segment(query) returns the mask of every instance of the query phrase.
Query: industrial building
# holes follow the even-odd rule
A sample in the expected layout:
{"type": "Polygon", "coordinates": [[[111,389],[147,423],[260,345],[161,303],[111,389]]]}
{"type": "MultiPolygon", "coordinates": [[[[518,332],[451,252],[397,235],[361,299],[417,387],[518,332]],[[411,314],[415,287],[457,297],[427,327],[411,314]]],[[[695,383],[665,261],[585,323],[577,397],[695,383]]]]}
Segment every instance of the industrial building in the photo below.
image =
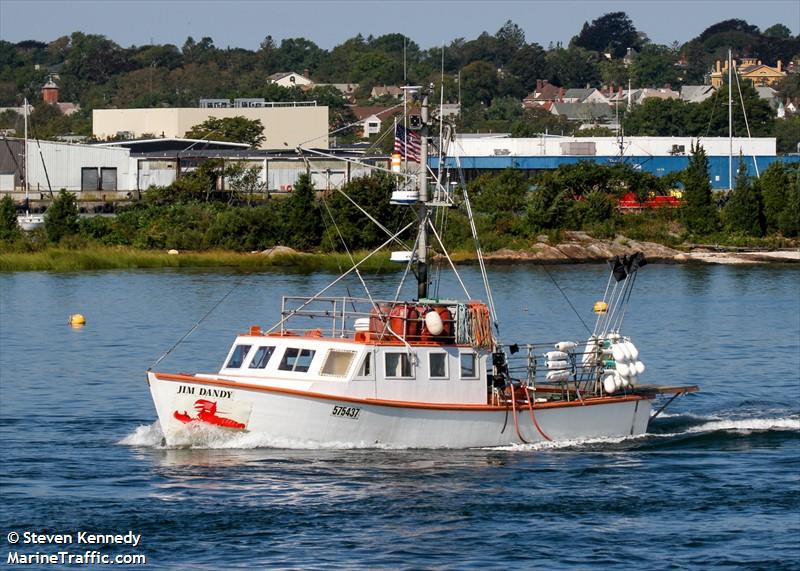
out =
{"type": "Polygon", "coordinates": [[[129,149],[39,140],[27,140],[27,154],[24,139],[5,139],[0,146],[0,192],[9,192],[18,199],[24,196],[25,156],[28,161],[28,189],[33,199],[46,198],[62,189],[78,194],[83,200],[112,200],[126,196],[137,188],[137,162],[131,159],[129,149]]]}
{"type": "MultiPolygon", "coordinates": [[[[240,162],[249,167],[258,167],[264,192],[291,192],[300,174],[309,173],[317,190],[333,189],[355,178],[371,173],[374,167],[388,168],[389,157],[367,155],[358,149],[341,149],[329,156],[309,154],[301,157],[293,150],[279,152],[251,149],[245,144],[225,142],[179,139],[153,139],[88,145],[46,141],[29,140],[27,144],[29,195],[33,201],[45,200],[62,189],[75,193],[80,201],[112,201],[136,198],[153,186],[168,186],[178,178],[193,170],[204,160],[215,159],[232,162],[240,162]]],[[[24,199],[25,141],[18,139],[5,139],[0,145],[0,193],[9,193],[18,201],[24,199]]],[[[220,179],[218,187],[223,189],[228,182],[220,179]]]]}
{"type": "MultiPolygon", "coordinates": [[[[458,165],[464,170],[467,178],[474,178],[482,173],[512,168],[531,172],[554,169],[564,165],[587,161],[608,165],[626,162],[638,170],[661,176],[686,169],[693,145],[702,145],[708,157],[711,183],[714,189],[731,189],[729,177],[729,156],[733,157],[733,176],[735,177],[740,155],[744,158],[751,176],[762,172],[775,160],[798,160],[776,156],[776,138],[730,138],[658,137],[566,137],[545,135],[535,138],[513,138],[507,134],[467,134],[458,136],[450,150],[445,165],[452,167],[458,165]]],[[[438,167],[438,158],[432,158],[432,167],[438,167]]]]}
{"type": "MultiPolygon", "coordinates": [[[[241,116],[251,120],[260,120],[264,128],[263,134],[265,138],[260,149],[283,150],[294,149],[300,145],[326,149],[328,145],[328,106],[317,106],[315,102],[263,102],[258,106],[209,106],[193,108],[100,109],[93,110],[93,136],[101,141],[120,138],[135,139],[150,136],[168,138],[180,138],[195,126],[212,117],[220,119],[241,116]]],[[[208,137],[213,140],[213,133],[208,137]]]]}

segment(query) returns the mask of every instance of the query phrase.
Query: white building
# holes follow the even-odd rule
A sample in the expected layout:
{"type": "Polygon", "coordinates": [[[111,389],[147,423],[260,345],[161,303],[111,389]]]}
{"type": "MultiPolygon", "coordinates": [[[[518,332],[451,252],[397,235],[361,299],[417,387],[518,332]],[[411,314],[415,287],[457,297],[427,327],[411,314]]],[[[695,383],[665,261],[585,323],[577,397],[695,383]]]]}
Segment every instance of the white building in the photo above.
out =
{"type": "Polygon", "coordinates": [[[313,82],[306,75],[302,75],[292,71],[293,72],[279,72],[268,76],[268,83],[273,83],[283,87],[291,88],[297,86],[313,86],[313,82]]]}

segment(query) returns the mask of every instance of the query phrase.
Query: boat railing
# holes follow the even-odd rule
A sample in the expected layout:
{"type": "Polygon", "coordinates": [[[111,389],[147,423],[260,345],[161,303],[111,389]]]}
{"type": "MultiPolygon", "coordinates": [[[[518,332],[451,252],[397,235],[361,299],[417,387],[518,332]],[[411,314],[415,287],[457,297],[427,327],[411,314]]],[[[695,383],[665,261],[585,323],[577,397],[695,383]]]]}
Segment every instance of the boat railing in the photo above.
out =
{"type": "Polygon", "coordinates": [[[429,342],[468,344],[480,347],[491,347],[493,341],[489,324],[489,315],[485,305],[479,302],[464,302],[444,300],[401,301],[352,297],[320,297],[284,296],[282,300],[280,330],[281,334],[300,331],[316,333],[336,338],[355,338],[405,342],[429,342]],[[427,316],[433,311],[439,316],[427,316]]]}
{"type": "Polygon", "coordinates": [[[550,393],[559,392],[564,400],[578,399],[602,394],[602,378],[607,369],[608,362],[604,360],[602,350],[591,344],[581,345],[576,342],[570,350],[560,351],[554,350],[555,342],[517,344],[499,347],[506,355],[509,379],[530,390],[550,393]]]}

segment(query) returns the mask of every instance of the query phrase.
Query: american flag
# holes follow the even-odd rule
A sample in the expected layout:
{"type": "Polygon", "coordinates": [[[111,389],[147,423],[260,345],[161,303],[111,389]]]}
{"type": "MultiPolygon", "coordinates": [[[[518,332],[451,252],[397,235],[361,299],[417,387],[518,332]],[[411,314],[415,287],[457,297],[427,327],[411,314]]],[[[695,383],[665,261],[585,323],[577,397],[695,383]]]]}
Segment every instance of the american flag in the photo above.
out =
{"type": "Polygon", "coordinates": [[[402,124],[396,124],[394,147],[394,152],[399,154],[404,158],[412,161],[419,162],[420,158],[420,134],[416,132],[405,129],[402,124]]]}

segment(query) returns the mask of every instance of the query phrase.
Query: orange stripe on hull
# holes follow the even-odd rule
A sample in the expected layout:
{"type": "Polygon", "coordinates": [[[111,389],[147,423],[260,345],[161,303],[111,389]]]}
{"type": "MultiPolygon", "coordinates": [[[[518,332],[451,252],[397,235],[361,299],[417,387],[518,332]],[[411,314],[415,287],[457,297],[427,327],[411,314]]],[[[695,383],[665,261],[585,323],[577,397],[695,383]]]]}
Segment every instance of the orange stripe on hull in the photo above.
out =
{"type": "MultiPolygon", "coordinates": [[[[509,406],[475,404],[457,404],[427,403],[374,399],[366,399],[353,397],[332,395],[284,388],[270,387],[221,379],[209,379],[190,375],[166,373],[154,373],[157,379],[174,382],[188,382],[198,384],[227,387],[264,392],[319,399],[398,408],[463,411],[505,411],[509,406]]],[[[618,397],[589,398],[581,400],[567,402],[563,401],[533,404],[535,409],[562,408],[580,406],[588,406],[627,402],[641,400],[650,400],[646,397],[635,395],[627,395],[618,397]]]]}

